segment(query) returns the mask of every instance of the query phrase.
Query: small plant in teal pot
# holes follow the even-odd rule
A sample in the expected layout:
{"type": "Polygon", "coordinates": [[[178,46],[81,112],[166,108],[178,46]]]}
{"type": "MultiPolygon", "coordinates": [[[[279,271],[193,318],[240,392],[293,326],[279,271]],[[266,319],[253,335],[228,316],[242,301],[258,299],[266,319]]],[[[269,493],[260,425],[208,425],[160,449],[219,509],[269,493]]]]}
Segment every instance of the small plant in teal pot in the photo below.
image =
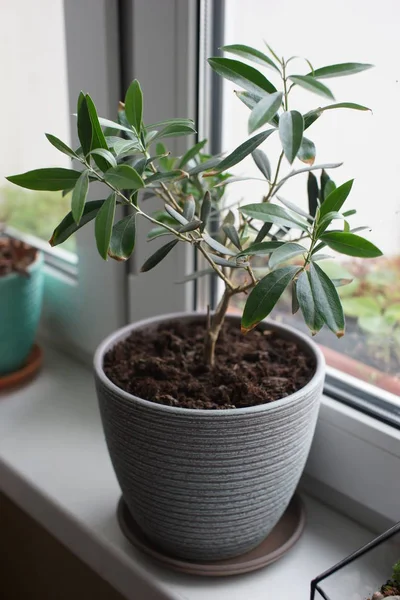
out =
{"type": "Polygon", "coordinates": [[[0,244],[0,377],[8,375],[22,368],[27,360],[34,343],[40,317],[43,291],[43,272],[42,267],[43,259],[42,254],[35,249],[11,238],[1,237],[0,244]]]}

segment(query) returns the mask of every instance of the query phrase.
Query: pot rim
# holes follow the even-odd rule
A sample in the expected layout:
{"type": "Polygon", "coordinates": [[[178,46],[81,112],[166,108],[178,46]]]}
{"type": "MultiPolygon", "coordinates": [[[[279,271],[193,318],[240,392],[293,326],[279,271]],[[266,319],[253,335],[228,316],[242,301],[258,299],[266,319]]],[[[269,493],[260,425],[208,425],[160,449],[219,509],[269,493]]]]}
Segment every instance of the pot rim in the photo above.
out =
{"type": "MultiPolygon", "coordinates": [[[[36,251],[36,257],[34,261],[28,265],[27,270],[30,273],[40,267],[44,260],[43,252],[39,248],[36,251]]],[[[18,272],[12,272],[6,275],[0,276],[0,284],[4,281],[9,281],[18,278],[22,277],[18,272]]]]}
{"type": "MultiPolygon", "coordinates": [[[[103,358],[105,354],[112,346],[126,338],[131,331],[157,325],[163,322],[174,320],[189,320],[201,317],[206,317],[206,311],[189,311],[165,314],[140,320],[118,329],[104,339],[96,350],[93,361],[95,372],[101,383],[115,394],[121,396],[126,400],[134,401],[150,409],[165,411],[176,414],[205,415],[233,416],[268,411],[292,403],[315,387],[315,382],[324,377],[325,367],[324,355],[318,346],[306,335],[290,326],[281,324],[271,320],[266,319],[261,322],[266,323],[268,328],[283,332],[289,337],[293,337],[313,355],[316,363],[316,369],[310,381],[303,387],[297,391],[283,398],[267,403],[255,406],[227,409],[199,409],[180,407],[174,407],[153,402],[136,396],[125,391],[113,383],[105,374],[103,368],[103,358]]],[[[228,314],[227,318],[233,320],[240,320],[239,315],[228,314]]]]}

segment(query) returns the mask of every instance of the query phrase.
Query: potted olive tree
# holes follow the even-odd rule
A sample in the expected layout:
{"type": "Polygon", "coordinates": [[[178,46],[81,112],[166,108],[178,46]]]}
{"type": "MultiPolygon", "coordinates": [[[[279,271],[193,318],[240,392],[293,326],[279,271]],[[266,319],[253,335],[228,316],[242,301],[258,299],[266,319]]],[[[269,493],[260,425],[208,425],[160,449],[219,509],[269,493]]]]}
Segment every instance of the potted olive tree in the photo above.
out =
{"type": "Polygon", "coordinates": [[[77,127],[81,148],[74,150],[48,133],[50,143],[81,165],[81,169],[41,169],[7,178],[13,183],[30,189],[73,190],[71,211],[54,231],[50,244],[59,245],[78,229],[94,219],[97,249],[104,259],[127,260],[134,250],[136,229],[145,219],[154,225],[149,238],[165,237],[166,242],[148,257],[141,269],[144,273],[158,266],[168,254],[190,246],[203,256],[209,268],[193,277],[212,272],[223,282],[224,290],[216,310],[209,315],[189,314],[169,315],[134,323],[112,335],[101,344],[95,355],[96,384],[107,444],[124,497],[132,515],[148,538],[166,552],[191,560],[219,559],[238,555],[258,545],[278,522],[293,494],[307,458],[315,426],[324,378],[324,362],[320,351],[309,337],[273,322],[264,322],[287,287],[292,290],[293,312],[300,310],[313,335],[325,325],[339,337],[344,335],[345,319],[336,287],[347,282],[331,280],[318,264],[323,247],[354,256],[373,257],[381,253],[374,245],[352,231],[347,219],[354,211],[341,211],[353,185],[350,180],[336,188],[326,172],[340,164],[315,165],[315,144],[303,133],[328,110],[343,108],[369,110],[349,102],[315,107],[304,115],[291,106],[292,90],[299,86],[332,100],[332,94],[321,79],[360,72],[371,65],[348,63],[312,69],[306,75],[290,73],[291,60],[280,59],[271,51],[271,57],[245,46],[230,46],[225,49],[269,68],[280,90],[262,73],[244,62],[223,58],[210,58],[211,67],[240,86],[237,96],[249,107],[249,138],[227,156],[201,157],[202,140],[183,156],[172,159],[159,140],[195,133],[193,121],[185,118],[144,124],[142,91],[137,79],[130,85],[115,123],[98,117],[92,99],[81,92],[78,100],[77,127]],[[219,189],[226,184],[225,173],[251,154],[265,179],[266,192],[261,202],[244,204],[234,213],[221,206],[219,189]],[[279,193],[287,180],[304,171],[309,172],[310,205],[308,213],[282,199],[279,193]],[[260,145],[278,135],[282,149],[274,169],[260,145]],[[231,299],[238,294],[247,295],[240,328],[239,317],[226,317],[231,299]],[[107,198],[86,202],[88,189],[92,182],[102,182],[111,190],[107,198]],[[252,266],[253,257],[261,257],[270,269],[260,280],[252,266]],[[160,198],[160,211],[150,215],[143,200],[150,194],[160,198]],[[126,216],[114,223],[115,211],[118,204],[127,208],[126,216]],[[323,170],[321,187],[311,172],[323,170]]]}

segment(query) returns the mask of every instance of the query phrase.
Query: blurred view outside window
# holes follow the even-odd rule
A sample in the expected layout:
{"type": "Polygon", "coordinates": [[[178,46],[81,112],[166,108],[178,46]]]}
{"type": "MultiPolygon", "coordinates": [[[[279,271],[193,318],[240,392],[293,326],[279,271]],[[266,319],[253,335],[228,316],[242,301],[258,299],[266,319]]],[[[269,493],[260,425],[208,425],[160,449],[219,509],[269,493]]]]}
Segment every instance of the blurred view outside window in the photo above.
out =
{"type": "MultiPolygon", "coordinates": [[[[2,92],[0,96],[0,110],[2,125],[2,142],[0,146],[0,222],[46,241],[50,238],[52,231],[68,210],[70,199],[62,196],[61,192],[46,192],[25,190],[7,183],[4,176],[39,168],[53,166],[70,167],[70,159],[53,148],[43,133],[50,132],[70,144],[70,112],[68,98],[68,85],[63,0],[41,0],[37,2],[30,0],[1,0],[2,18],[0,22],[0,66],[2,81],[2,92]]],[[[76,241],[72,238],[62,247],[66,250],[74,251],[76,241]]]]}
{"type": "MultiPolygon", "coordinates": [[[[225,27],[225,44],[242,43],[268,53],[264,40],[280,55],[286,58],[296,55],[309,58],[314,68],[336,63],[354,61],[374,64],[375,68],[353,76],[326,80],[337,102],[352,101],[372,108],[372,113],[345,110],[327,111],[310,129],[309,135],[317,149],[316,164],[343,162],[343,166],[328,173],[338,186],[353,177],[355,182],[347,204],[347,209],[356,209],[358,213],[349,218],[351,228],[366,224],[372,229],[361,234],[380,247],[385,255],[378,259],[360,260],[340,255],[318,263],[334,277],[352,278],[353,283],[338,289],[343,300],[347,323],[347,335],[339,340],[325,328],[315,338],[322,345],[329,365],[394,394],[393,398],[400,396],[400,188],[398,181],[400,170],[400,154],[398,143],[400,136],[400,40],[398,34],[400,19],[400,2],[396,0],[382,0],[379,4],[357,0],[337,0],[332,4],[310,0],[305,8],[303,3],[293,0],[277,3],[258,0],[247,0],[245,4],[239,0],[229,0],[226,4],[225,27]]],[[[223,99],[223,149],[232,150],[247,137],[248,110],[234,94],[235,85],[225,81],[223,99]]],[[[264,181],[240,181],[229,185],[225,194],[226,204],[259,202],[269,189],[264,181]]],[[[281,196],[307,211],[307,174],[291,179],[281,190],[281,196]]],[[[297,88],[292,92],[297,106],[304,112],[330,102],[297,88]]],[[[301,315],[291,316],[290,301],[287,297],[278,306],[272,317],[305,329],[301,315]]],[[[278,140],[271,136],[261,147],[270,159],[274,173],[279,154],[278,140]]],[[[234,175],[261,177],[252,159],[232,170],[234,175]]],[[[296,58],[291,64],[292,72],[305,74],[310,71],[306,62],[296,58]]],[[[267,69],[266,74],[274,83],[274,72],[267,69]]],[[[294,162],[294,168],[304,167],[304,163],[294,162]]],[[[280,174],[290,171],[287,162],[280,174]]]]}

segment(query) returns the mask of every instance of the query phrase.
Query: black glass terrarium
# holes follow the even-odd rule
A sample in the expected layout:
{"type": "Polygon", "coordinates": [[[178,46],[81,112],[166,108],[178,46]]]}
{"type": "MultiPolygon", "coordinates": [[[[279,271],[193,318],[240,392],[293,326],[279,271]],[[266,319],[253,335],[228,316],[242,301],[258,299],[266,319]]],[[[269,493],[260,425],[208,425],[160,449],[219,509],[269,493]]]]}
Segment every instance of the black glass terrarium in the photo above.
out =
{"type": "Polygon", "coordinates": [[[393,576],[393,566],[400,561],[400,522],[361,548],[320,575],[311,582],[311,593],[310,600],[368,600],[397,596],[400,592],[400,568],[398,568],[398,587],[396,581],[391,580],[393,576]],[[386,584],[385,589],[381,589],[386,584]]]}

